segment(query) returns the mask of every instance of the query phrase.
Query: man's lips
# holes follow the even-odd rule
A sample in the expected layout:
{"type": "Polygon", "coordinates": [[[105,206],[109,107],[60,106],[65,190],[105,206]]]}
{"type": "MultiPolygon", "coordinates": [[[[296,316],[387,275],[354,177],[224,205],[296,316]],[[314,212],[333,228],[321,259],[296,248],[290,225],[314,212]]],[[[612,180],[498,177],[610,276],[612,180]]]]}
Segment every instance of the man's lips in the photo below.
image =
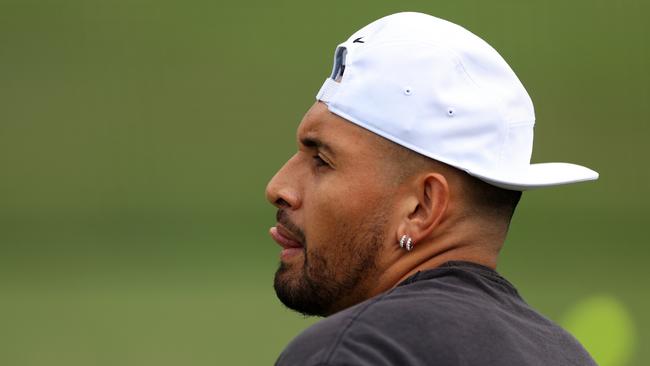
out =
{"type": "Polygon", "coordinates": [[[273,239],[281,246],[285,249],[298,248],[302,249],[303,245],[296,237],[292,232],[285,228],[282,224],[278,223],[276,226],[271,228],[269,232],[273,239]]]}

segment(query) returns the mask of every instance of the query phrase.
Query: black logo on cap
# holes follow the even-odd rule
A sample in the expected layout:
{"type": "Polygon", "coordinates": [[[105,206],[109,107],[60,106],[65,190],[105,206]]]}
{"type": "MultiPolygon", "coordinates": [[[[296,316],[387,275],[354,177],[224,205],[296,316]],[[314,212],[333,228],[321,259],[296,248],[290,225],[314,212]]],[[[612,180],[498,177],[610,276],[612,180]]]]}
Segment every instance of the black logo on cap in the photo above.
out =
{"type": "Polygon", "coordinates": [[[366,43],[360,39],[364,38],[362,37],[360,37],[356,39],[352,42],[355,43],[366,43]]]}

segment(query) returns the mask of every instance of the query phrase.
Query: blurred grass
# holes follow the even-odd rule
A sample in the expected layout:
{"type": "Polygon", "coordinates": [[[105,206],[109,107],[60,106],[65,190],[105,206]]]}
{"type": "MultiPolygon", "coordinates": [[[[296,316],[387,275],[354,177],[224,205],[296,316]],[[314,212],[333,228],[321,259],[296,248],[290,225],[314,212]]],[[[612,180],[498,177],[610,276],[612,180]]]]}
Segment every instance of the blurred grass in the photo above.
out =
{"type": "Polygon", "coordinates": [[[321,6],[301,1],[255,2],[90,1],[0,0],[0,324],[0,365],[270,364],[293,336],[312,322],[283,308],[275,298],[271,284],[279,253],[265,231],[274,222],[274,209],[264,201],[263,186],[295,149],[294,130],[330,69],[334,47],[357,28],[381,16],[400,10],[421,10],[460,23],[487,40],[504,55],[525,84],[536,105],[537,121],[533,161],[571,161],[592,167],[602,173],[599,182],[525,193],[498,268],[537,309],[558,322],[573,305],[596,294],[610,295],[626,306],[637,329],[636,351],[627,365],[642,365],[650,354],[642,345],[650,341],[648,245],[648,171],[646,165],[650,91],[648,3],[638,0],[613,1],[533,2],[428,1],[353,3],[336,1],[321,6]]]}

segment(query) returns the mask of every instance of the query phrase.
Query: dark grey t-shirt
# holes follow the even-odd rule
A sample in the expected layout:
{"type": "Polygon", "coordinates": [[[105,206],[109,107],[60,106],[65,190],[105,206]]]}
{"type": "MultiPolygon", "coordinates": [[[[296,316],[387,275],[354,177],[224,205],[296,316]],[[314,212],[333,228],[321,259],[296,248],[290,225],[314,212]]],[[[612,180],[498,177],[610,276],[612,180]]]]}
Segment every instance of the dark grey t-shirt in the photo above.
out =
{"type": "Polygon", "coordinates": [[[525,365],[596,365],[585,350],[571,335],[527,305],[510,283],[494,271],[481,265],[465,262],[450,262],[438,268],[420,272],[410,277],[391,290],[328,317],[307,329],[289,344],[277,360],[276,365],[298,365],[302,366],[337,365],[525,365]]]}

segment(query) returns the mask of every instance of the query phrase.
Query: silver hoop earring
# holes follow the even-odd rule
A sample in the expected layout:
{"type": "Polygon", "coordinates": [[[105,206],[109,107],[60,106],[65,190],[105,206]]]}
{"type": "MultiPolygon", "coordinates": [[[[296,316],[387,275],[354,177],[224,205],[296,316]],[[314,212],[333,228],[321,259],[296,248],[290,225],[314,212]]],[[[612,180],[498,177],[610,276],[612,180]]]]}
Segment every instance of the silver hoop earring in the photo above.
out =
{"type": "Polygon", "coordinates": [[[413,248],[413,241],[411,237],[407,235],[403,235],[400,239],[399,244],[400,244],[400,248],[406,249],[407,251],[411,251],[413,248]]]}

